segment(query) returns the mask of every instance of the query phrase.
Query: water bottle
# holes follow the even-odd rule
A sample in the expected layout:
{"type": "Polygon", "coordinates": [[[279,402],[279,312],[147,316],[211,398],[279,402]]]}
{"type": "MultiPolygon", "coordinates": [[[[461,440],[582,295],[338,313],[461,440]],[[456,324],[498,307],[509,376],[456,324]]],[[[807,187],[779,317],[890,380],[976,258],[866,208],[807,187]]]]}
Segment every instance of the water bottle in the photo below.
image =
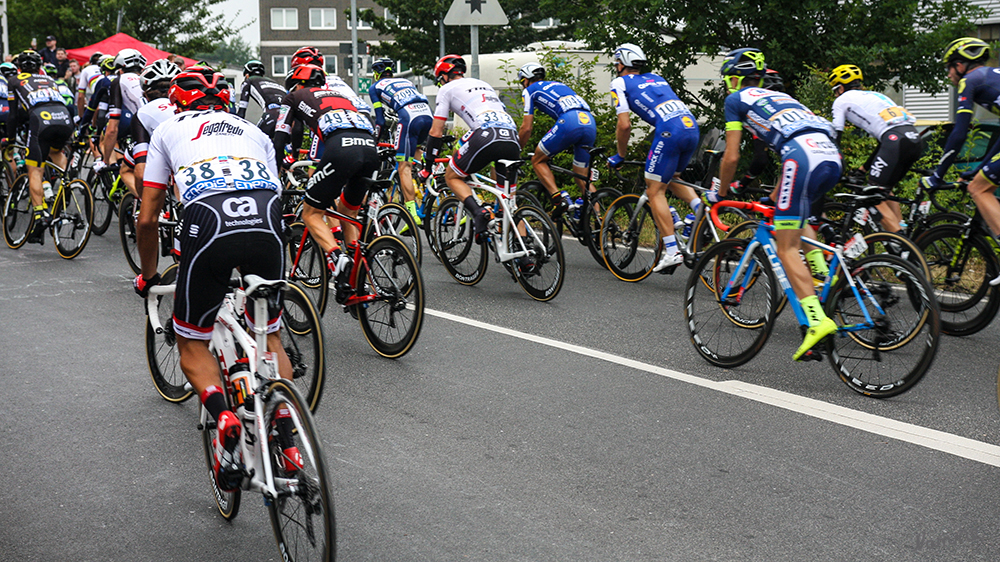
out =
{"type": "Polygon", "coordinates": [[[574,211],[573,218],[578,221],[580,218],[583,205],[583,198],[577,198],[573,204],[574,211]]]}
{"type": "Polygon", "coordinates": [[[51,183],[48,181],[43,181],[43,185],[44,197],[46,200],[50,200],[54,198],[54,195],[51,183]]]}
{"type": "Polygon", "coordinates": [[[250,373],[249,363],[247,358],[240,358],[229,369],[229,379],[232,390],[232,394],[238,415],[242,416],[245,410],[245,405],[246,399],[249,395],[250,373]]]}
{"type": "Polygon", "coordinates": [[[675,207],[671,205],[670,207],[669,207],[675,229],[684,227],[679,214],[675,207]]]}
{"type": "Polygon", "coordinates": [[[696,218],[694,214],[690,213],[685,216],[683,223],[682,235],[686,238],[690,237],[692,229],[692,226],[696,218]]]}

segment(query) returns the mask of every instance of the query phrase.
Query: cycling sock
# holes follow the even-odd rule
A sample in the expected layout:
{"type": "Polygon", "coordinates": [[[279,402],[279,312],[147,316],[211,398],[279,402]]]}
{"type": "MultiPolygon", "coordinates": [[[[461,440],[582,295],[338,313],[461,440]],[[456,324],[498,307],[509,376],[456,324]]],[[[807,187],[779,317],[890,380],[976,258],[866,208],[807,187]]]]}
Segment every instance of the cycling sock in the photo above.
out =
{"type": "Polygon", "coordinates": [[[219,386],[214,385],[208,387],[201,393],[200,398],[202,403],[214,419],[218,420],[222,412],[229,409],[222,390],[219,386]]]}
{"type": "Polygon", "coordinates": [[[463,200],[463,204],[467,210],[469,210],[473,216],[477,216],[479,213],[481,208],[474,196],[470,195],[463,200]]]}
{"type": "Polygon", "coordinates": [[[664,246],[664,250],[666,255],[673,255],[678,253],[678,249],[676,241],[676,237],[673,235],[668,236],[664,236],[662,239],[664,246]]]}
{"type": "Polygon", "coordinates": [[[829,274],[829,267],[821,249],[816,248],[809,251],[805,254],[806,260],[813,275],[825,277],[829,274]]]}
{"type": "Polygon", "coordinates": [[[696,197],[689,202],[689,205],[693,213],[697,215],[698,211],[702,204],[700,198],[696,197]]]}
{"type": "Polygon", "coordinates": [[[411,215],[416,215],[417,211],[416,210],[416,202],[414,201],[406,201],[405,204],[406,209],[410,212],[411,215]]]}
{"type": "Polygon", "coordinates": [[[827,318],[820,302],[816,295],[811,295],[799,300],[811,326],[817,326],[827,318]]]}
{"type": "Polygon", "coordinates": [[[33,209],[36,214],[40,214],[41,212],[45,210],[46,206],[44,204],[42,205],[38,205],[33,207],[33,209]]]}

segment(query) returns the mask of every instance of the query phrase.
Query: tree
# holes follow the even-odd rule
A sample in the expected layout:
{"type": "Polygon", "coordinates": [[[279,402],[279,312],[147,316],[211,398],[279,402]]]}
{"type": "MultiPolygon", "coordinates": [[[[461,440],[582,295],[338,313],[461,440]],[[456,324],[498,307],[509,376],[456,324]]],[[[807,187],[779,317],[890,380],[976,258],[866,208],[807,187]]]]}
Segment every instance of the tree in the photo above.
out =
{"type": "Polygon", "coordinates": [[[219,68],[242,68],[245,63],[250,60],[258,57],[257,49],[252,46],[238,35],[234,35],[229,40],[216,43],[215,47],[212,51],[199,53],[192,57],[200,60],[211,61],[219,64],[219,68]]]}
{"type": "Polygon", "coordinates": [[[15,53],[30,46],[31,39],[36,37],[39,49],[44,46],[44,37],[51,34],[57,37],[59,46],[70,48],[82,47],[104,39],[115,33],[119,15],[121,13],[121,31],[164,50],[183,55],[190,56],[200,51],[211,51],[216,43],[239,32],[221,16],[212,14],[210,8],[224,0],[158,0],[151,2],[131,0],[53,0],[49,2],[35,2],[31,0],[9,0],[10,49],[15,53]]]}

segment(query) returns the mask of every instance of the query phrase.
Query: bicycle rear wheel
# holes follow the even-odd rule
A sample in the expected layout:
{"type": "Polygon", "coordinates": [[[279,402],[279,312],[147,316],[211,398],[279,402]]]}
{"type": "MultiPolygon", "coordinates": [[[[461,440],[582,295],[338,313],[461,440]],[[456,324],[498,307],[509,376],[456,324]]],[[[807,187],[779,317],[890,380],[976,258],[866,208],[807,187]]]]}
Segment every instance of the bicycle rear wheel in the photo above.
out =
{"type": "Polygon", "coordinates": [[[284,379],[271,381],[263,392],[264,410],[261,414],[267,438],[268,455],[277,495],[267,503],[273,531],[279,551],[285,560],[329,562],[335,559],[336,542],[334,505],[330,491],[323,450],[316,431],[314,419],[297,390],[284,379]],[[301,466],[285,453],[293,448],[301,455],[301,466]]]}
{"type": "Polygon", "coordinates": [[[85,247],[90,237],[93,219],[93,198],[88,186],[82,179],[75,179],[62,187],[58,196],[53,205],[52,222],[50,226],[58,254],[65,259],[75,258],[85,247]]]}
{"type": "Polygon", "coordinates": [[[359,291],[363,289],[378,297],[374,300],[357,306],[358,318],[367,341],[377,353],[388,358],[396,358],[405,354],[412,348],[420,333],[424,312],[424,291],[420,269],[407,248],[394,237],[383,236],[374,240],[366,249],[365,256],[367,267],[365,278],[359,279],[357,284],[359,291]]]}
{"type": "MultiPolygon", "coordinates": [[[[194,393],[193,389],[186,388],[187,379],[180,367],[180,358],[172,321],[174,302],[174,294],[157,296],[157,309],[159,321],[163,328],[163,333],[157,335],[148,321],[146,325],[146,353],[149,370],[154,386],[161,397],[170,402],[179,403],[188,400],[194,393]]],[[[160,284],[169,285],[176,282],[178,264],[171,264],[162,272],[160,284]]]]}
{"type": "Polygon", "coordinates": [[[113,216],[118,207],[110,200],[110,192],[111,186],[108,178],[108,174],[97,174],[92,172],[88,177],[88,185],[91,185],[94,199],[94,218],[93,233],[99,235],[103,235],[109,227],[113,216]],[[94,179],[90,180],[91,175],[94,179]]]}
{"type": "Polygon", "coordinates": [[[119,233],[123,251],[128,264],[134,274],[139,274],[141,271],[141,266],[136,239],[136,223],[139,213],[139,203],[131,193],[127,193],[122,199],[119,208],[119,233]]]}
{"type": "MultiPolygon", "coordinates": [[[[231,491],[223,491],[216,482],[214,470],[214,450],[213,441],[218,437],[217,424],[202,404],[200,408],[200,416],[204,422],[201,427],[202,433],[202,441],[206,464],[213,492],[213,496],[220,514],[227,520],[233,520],[238,514],[241,503],[242,489],[238,488],[231,491]]],[[[227,385],[222,385],[228,404],[232,408],[233,400],[227,385]]]]}
{"type": "Polygon", "coordinates": [[[692,343],[699,354],[711,364],[725,368],[731,368],[744,364],[755,356],[766,343],[775,321],[779,287],[775,276],[766,257],[760,249],[755,251],[734,290],[725,303],[720,302],[719,292],[726,287],[748,248],[748,242],[742,239],[722,240],[709,248],[693,268],[686,285],[684,315],[692,343]]]}
{"type": "Polygon", "coordinates": [[[924,274],[925,278],[931,279],[931,273],[927,263],[919,248],[909,239],[898,234],[878,231],[865,235],[864,240],[868,245],[868,249],[865,253],[866,256],[872,256],[888,254],[896,256],[908,261],[924,274]]]}
{"type": "Polygon", "coordinates": [[[325,257],[316,242],[310,236],[302,237],[306,226],[301,222],[295,222],[288,226],[288,235],[286,263],[289,269],[287,276],[287,281],[299,283],[312,302],[319,316],[324,313],[328,301],[330,276],[325,257]]]}
{"type": "Polygon", "coordinates": [[[381,235],[391,235],[397,238],[405,245],[419,265],[422,263],[422,244],[416,222],[404,206],[397,203],[387,203],[379,208],[377,215],[375,219],[378,226],[377,233],[375,228],[368,228],[368,242],[381,235]]]}
{"type": "Polygon", "coordinates": [[[523,258],[517,258],[512,264],[516,269],[515,275],[518,282],[527,294],[536,300],[543,302],[553,299],[560,292],[565,276],[565,265],[561,237],[549,217],[541,210],[530,206],[517,209],[512,217],[516,229],[524,228],[525,234],[519,238],[514,232],[510,233],[508,251],[521,251],[519,239],[523,241],[530,255],[523,258]]]}
{"type": "Polygon", "coordinates": [[[282,345],[291,363],[293,371],[293,382],[311,412],[315,412],[321,399],[325,380],[325,354],[322,327],[319,315],[306,293],[299,284],[292,282],[283,296],[282,328],[280,334],[282,345]]]}
{"type": "Polygon", "coordinates": [[[917,246],[922,252],[931,271],[929,279],[935,290],[935,296],[940,307],[942,332],[954,336],[964,336],[976,333],[990,324],[1000,308],[1000,287],[991,287],[988,282],[1000,274],[1000,265],[991,243],[978,233],[967,234],[969,227],[952,224],[942,224],[927,231],[917,240],[917,246]]]}
{"type": "Polygon", "coordinates": [[[601,237],[601,248],[606,266],[619,279],[629,282],[638,282],[649,276],[658,260],[663,249],[660,235],[655,223],[648,203],[639,209],[635,208],[641,196],[633,194],[626,194],[614,201],[608,211],[602,224],[601,237]]]}
{"type": "Polygon", "coordinates": [[[587,246],[592,256],[599,265],[606,269],[608,267],[601,250],[600,239],[601,228],[606,214],[612,203],[623,194],[615,188],[604,188],[590,194],[589,200],[590,204],[581,209],[581,217],[579,223],[584,244],[587,246]]]}
{"type": "Polygon", "coordinates": [[[933,363],[940,337],[940,315],[932,287],[919,270],[906,260],[889,254],[859,259],[850,266],[851,275],[858,284],[865,302],[861,305],[843,276],[837,283],[824,307],[828,316],[841,326],[836,335],[826,339],[826,349],[830,362],[843,382],[853,390],[872,397],[883,398],[894,396],[909,390],[921,379],[933,363]],[[852,329],[865,323],[865,309],[874,321],[874,328],[852,329]],[[879,315],[876,303],[883,313],[879,315]]]}
{"type": "Polygon", "coordinates": [[[11,249],[17,249],[24,245],[31,230],[33,221],[33,216],[28,177],[27,174],[22,174],[15,179],[5,201],[3,212],[3,228],[5,241],[11,249]]]}
{"type": "Polygon", "coordinates": [[[474,220],[457,197],[449,197],[442,202],[434,220],[436,231],[435,238],[439,248],[441,261],[450,275],[460,283],[466,285],[473,285],[481,280],[487,268],[488,249],[485,244],[476,244],[474,236],[474,220]]]}

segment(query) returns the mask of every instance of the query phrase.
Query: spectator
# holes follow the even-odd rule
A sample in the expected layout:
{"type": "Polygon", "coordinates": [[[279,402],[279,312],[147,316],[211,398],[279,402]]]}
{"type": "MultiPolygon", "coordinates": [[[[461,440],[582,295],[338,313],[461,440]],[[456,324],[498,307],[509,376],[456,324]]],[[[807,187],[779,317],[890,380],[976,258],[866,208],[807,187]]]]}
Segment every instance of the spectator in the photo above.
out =
{"type": "Polygon", "coordinates": [[[70,59],[68,69],[64,78],[67,83],[74,92],[76,89],[79,74],[81,70],[79,63],[75,60],[70,59]]]}
{"type": "Polygon", "coordinates": [[[70,61],[65,49],[60,47],[55,50],[56,62],[53,64],[57,67],[58,76],[65,80],[67,77],[70,61]]]}
{"type": "Polygon", "coordinates": [[[57,46],[56,45],[57,42],[55,36],[49,35],[45,39],[46,47],[40,51],[43,63],[50,63],[54,65],[58,65],[58,61],[56,55],[57,46]]]}

